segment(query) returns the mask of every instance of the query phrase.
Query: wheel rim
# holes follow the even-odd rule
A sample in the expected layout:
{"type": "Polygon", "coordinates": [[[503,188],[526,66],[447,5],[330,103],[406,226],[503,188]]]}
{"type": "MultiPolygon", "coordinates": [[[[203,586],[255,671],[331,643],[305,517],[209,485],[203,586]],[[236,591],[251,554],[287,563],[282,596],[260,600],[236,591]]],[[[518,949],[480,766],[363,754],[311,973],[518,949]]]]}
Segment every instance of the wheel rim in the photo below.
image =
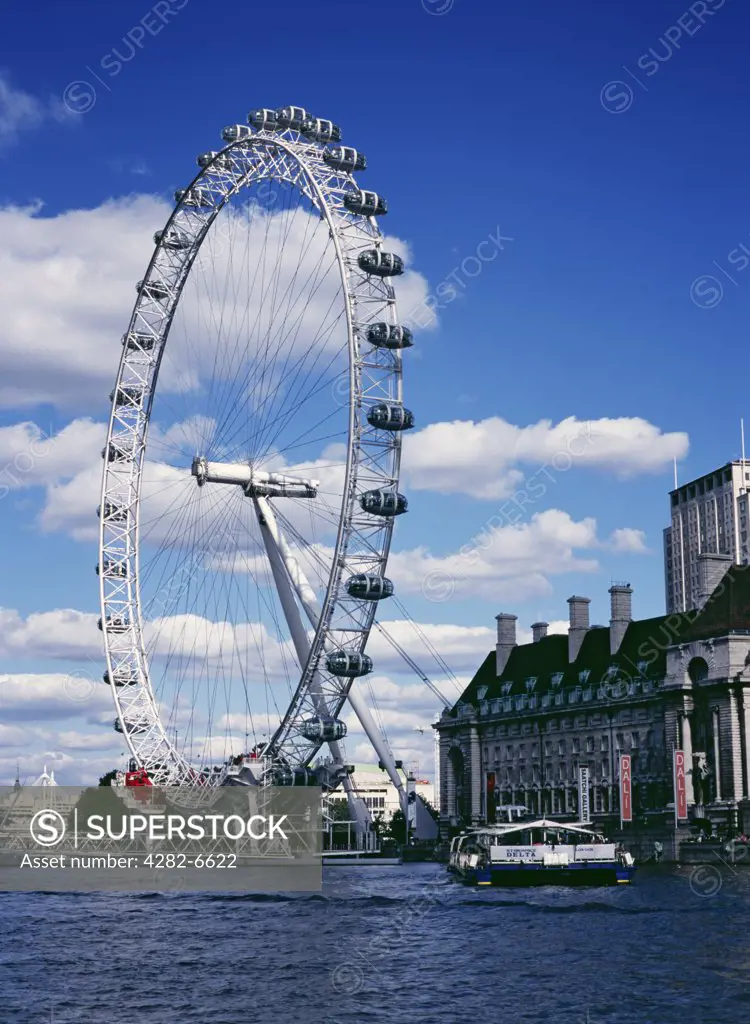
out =
{"type": "Polygon", "coordinates": [[[275,759],[293,768],[310,764],[324,742],[299,731],[310,718],[337,719],[352,680],[327,669],[336,651],[363,655],[377,602],[351,596],[344,585],[353,576],[384,577],[394,518],[373,515],[361,506],[364,492],[397,493],[401,432],[373,424],[374,408],[402,409],[401,350],[370,344],[367,330],[375,323],[398,327],[393,289],[376,265],[385,260],[376,219],[351,209],[363,200],[350,172],[326,164],[327,147],[291,129],[261,129],[208,156],[161,232],[126,332],[105,448],[100,519],[100,591],[108,677],[117,710],[117,723],[136,762],[161,784],[191,784],[222,779],[226,760],[262,738],[275,759]],[[247,596],[252,576],[257,596],[274,599],[274,566],[261,568],[262,545],[252,540],[252,518],[265,539],[269,531],[264,508],[301,573],[310,579],[318,609],[308,653],[289,666],[291,647],[288,609],[259,611],[252,620],[247,596]],[[337,487],[306,501],[311,530],[304,531],[298,484],[309,468],[337,487]],[[251,467],[247,495],[239,485],[219,481],[231,466],[251,467]],[[304,412],[317,427],[335,421],[336,431],[316,436],[300,429],[304,412]],[[268,663],[282,684],[269,704],[268,663]],[[335,292],[316,310],[322,280],[327,294],[335,278],[335,292]],[[263,672],[265,709],[252,689],[263,672]],[[260,478],[269,472],[283,477],[281,485],[260,478]],[[284,494],[259,494],[266,487],[282,488],[284,494]]]}

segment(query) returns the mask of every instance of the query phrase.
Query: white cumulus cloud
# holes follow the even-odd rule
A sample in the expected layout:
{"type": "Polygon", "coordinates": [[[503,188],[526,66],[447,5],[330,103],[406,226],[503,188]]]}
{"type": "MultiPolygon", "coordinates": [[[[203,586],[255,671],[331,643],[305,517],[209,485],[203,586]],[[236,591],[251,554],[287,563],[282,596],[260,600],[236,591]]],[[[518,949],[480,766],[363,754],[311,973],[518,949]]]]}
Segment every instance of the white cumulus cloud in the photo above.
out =
{"type": "Polygon", "coordinates": [[[560,476],[573,468],[592,467],[626,477],[640,473],[660,471],[675,458],[684,458],[688,448],[688,435],[682,432],[665,433],[657,426],[639,417],[604,418],[587,421],[571,416],[554,425],[549,419],[527,426],[517,426],[495,416],[481,421],[456,421],[431,424],[405,437],[403,465],[407,482],[412,489],[466,494],[479,499],[500,499],[522,494],[527,503],[540,499],[560,476]]]}
{"type": "MultiPolygon", "coordinates": [[[[20,407],[44,403],[91,408],[97,400],[103,402],[114,381],[120,351],[119,342],[134,306],[136,282],[143,277],[153,250],[153,233],[164,225],[173,207],[161,197],[139,194],[106,201],[96,208],[67,210],[53,216],[46,215],[42,204],[0,207],[0,304],[4,310],[0,330],[0,353],[4,370],[0,388],[0,405],[20,407]]],[[[219,244],[211,255],[201,255],[187,286],[161,373],[161,387],[177,391],[197,387],[195,374],[213,367],[212,352],[190,348],[189,339],[217,333],[215,309],[206,303],[206,288],[235,275],[234,289],[222,284],[224,307],[221,316],[224,332],[243,330],[247,319],[247,296],[238,288],[237,253],[230,250],[244,245],[249,267],[261,263],[263,250],[279,252],[280,280],[298,293],[296,304],[290,299],[293,318],[303,316],[317,327],[328,320],[327,345],[337,346],[332,308],[344,309],[336,273],[329,273],[314,295],[307,295],[297,278],[304,279],[299,260],[305,258],[304,268],[317,260],[329,237],[320,229],[312,247],[305,233],[319,221],[307,213],[294,220],[294,236],[287,239],[284,215],[259,212],[245,238],[235,238],[244,222],[239,214],[223,213],[210,232],[221,235],[220,226],[226,222],[232,246],[219,244]],[[191,356],[190,374],[186,370],[185,353],[191,356]]],[[[411,268],[396,284],[401,302],[407,305],[422,302],[427,294],[427,279],[411,268]]],[[[408,252],[408,247],[397,239],[387,240],[396,251],[408,252]]],[[[253,321],[260,296],[254,294],[249,322],[253,321]]],[[[0,78],[0,138],[2,131],[2,82],[0,78]]]]}
{"type": "Polygon", "coordinates": [[[12,85],[7,75],[0,72],[0,146],[7,146],[16,142],[22,132],[32,131],[50,120],[59,122],[72,121],[72,117],[58,98],[52,97],[45,101],[12,85]]]}
{"type": "Polygon", "coordinates": [[[632,528],[618,528],[613,531],[610,538],[610,545],[614,551],[621,553],[646,553],[648,549],[646,545],[646,536],[644,531],[632,528]]]}

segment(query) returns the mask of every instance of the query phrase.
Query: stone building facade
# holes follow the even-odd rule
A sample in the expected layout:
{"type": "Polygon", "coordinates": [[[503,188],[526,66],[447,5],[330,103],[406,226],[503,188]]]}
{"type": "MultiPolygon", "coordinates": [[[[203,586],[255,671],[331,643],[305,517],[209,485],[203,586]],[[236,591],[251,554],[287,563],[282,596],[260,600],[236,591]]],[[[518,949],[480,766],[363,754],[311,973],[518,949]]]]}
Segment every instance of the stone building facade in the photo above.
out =
{"type": "Polygon", "coordinates": [[[454,707],[438,721],[441,822],[445,832],[464,825],[495,820],[498,806],[523,805],[533,813],[571,820],[578,817],[578,767],[589,767],[591,814],[600,823],[619,818],[619,754],[631,754],[635,820],[668,820],[674,809],[672,769],[674,749],[684,749],[688,766],[687,795],[690,814],[750,829],[748,794],[750,723],[750,566],[732,565],[698,610],[641,620],[631,618],[632,591],[628,584],[612,585],[610,626],[590,626],[588,597],[571,596],[569,633],[548,636],[546,622],[532,625],[533,643],[516,644],[516,615],[497,615],[497,642],[454,707]]]}
{"type": "Polygon", "coordinates": [[[741,458],[670,491],[670,526],[664,530],[664,556],[666,607],[668,613],[698,607],[705,597],[702,593],[701,555],[714,555],[715,571],[724,573],[731,564],[750,564],[750,461],[741,458]]]}

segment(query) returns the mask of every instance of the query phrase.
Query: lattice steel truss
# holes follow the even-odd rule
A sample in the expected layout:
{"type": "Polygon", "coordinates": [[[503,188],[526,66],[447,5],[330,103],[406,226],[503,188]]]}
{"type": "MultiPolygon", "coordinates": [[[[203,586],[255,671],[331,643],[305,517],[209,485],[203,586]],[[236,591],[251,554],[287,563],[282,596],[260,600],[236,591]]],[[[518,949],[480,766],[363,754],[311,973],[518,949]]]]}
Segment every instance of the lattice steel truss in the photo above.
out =
{"type": "Polygon", "coordinates": [[[364,652],[375,613],[375,603],[350,597],[342,583],[352,574],[384,575],[394,520],[364,513],[358,500],[366,490],[397,491],[401,446],[401,433],[376,428],[368,422],[368,412],[381,402],[402,404],[402,352],[367,343],[366,327],[377,322],[398,325],[394,291],[388,280],[361,269],[358,258],[366,250],[382,251],[382,238],[375,218],[350,211],[344,202],[360,191],[352,174],[328,165],[323,156],[331,147],[304,137],[298,130],[243,130],[244,136],[216,153],[182,193],[159,238],[142,283],[123,344],[108,428],[100,506],[100,597],[108,676],[117,710],[117,718],[134,760],[160,785],[198,784],[202,779],[172,741],[162,721],[149,674],[139,582],[139,519],[144,467],[147,456],[149,424],[162,359],[183,288],[214,220],[231,198],[258,181],[282,182],[300,191],[327,223],[345,297],[349,360],[348,407],[348,448],[343,496],[331,572],[308,657],[291,702],[267,751],[290,767],[308,766],[323,745],[300,734],[300,723],[311,715],[338,717],[352,680],[328,672],[324,653],[339,650],[364,652]]]}

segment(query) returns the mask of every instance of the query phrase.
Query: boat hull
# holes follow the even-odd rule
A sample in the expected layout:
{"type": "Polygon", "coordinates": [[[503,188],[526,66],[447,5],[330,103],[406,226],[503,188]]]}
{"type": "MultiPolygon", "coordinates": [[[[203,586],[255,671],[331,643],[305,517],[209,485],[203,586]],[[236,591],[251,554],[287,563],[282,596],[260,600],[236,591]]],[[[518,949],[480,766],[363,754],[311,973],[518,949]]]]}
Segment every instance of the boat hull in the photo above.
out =
{"type": "Polygon", "coordinates": [[[500,864],[465,870],[453,870],[456,878],[468,885],[514,887],[549,886],[611,886],[631,883],[634,879],[636,867],[612,863],[576,864],[549,866],[530,864],[500,864]]]}

